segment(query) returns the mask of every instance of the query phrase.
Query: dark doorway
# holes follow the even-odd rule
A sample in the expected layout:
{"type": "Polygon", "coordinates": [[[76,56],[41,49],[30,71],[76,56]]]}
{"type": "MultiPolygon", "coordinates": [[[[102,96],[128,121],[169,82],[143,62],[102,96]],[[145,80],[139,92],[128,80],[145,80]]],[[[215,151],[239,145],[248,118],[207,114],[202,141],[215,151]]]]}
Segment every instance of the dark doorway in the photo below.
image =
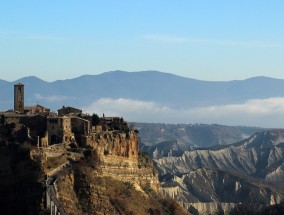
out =
{"type": "Polygon", "coordinates": [[[55,144],[56,142],[56,138],[57,140],[56,135],[51,135],[51,145],[55,144]]]}

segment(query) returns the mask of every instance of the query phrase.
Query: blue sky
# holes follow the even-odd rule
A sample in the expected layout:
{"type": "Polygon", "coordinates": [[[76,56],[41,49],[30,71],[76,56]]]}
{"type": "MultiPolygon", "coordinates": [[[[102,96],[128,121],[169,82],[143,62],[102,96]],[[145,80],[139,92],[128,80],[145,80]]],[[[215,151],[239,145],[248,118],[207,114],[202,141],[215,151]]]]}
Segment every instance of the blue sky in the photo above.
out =
{"type": "Polygon", "coordinates": [[[243,79],[255,76],[267,76],[284,79],[284,0],[224,0],[206,1],[180,0],[176,1],[164,0],[145,0],[141,1],[119,0],[79,0],[17,1],[10,0],[0,2],[0,79],[12,81],[25,76],[34,75],[48,81],[71,78],[86,74],[98,74],[113,70],[137,71],[148,70],[156,70],[203,80],[224,80],[243,79]]]}

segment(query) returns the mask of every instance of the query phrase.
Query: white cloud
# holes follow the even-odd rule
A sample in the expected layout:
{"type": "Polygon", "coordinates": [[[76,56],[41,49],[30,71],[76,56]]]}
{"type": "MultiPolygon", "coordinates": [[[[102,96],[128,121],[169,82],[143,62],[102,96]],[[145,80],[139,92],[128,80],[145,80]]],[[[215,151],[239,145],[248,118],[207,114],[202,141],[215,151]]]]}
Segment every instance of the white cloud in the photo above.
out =
{"type": "Polygon", "coordinates": [[[37,93],[38,94],[34,94],[35,99],[37,100],[49,102],[56,102],[64,100],[72,99],[72,97],[66,96],[57,96],[53,95],[43,96],[42,95],[37,93]]]}
{"type": "Polygon", "coordinates": [[[123,116],[127,121],[146,122],[177,123],[209,123],[207,124],[215,123],[227,125],[242,125],[251,126],[274,127],[284,127],[284,98],[279,98],[259,99],[249,100],[241,104],[233,104],[216,106],[182,109],[175,109],[155,103],[156,102],[134,100],[121,98],[117,99],[104,98],[94,102],[87,107],[82,108],[84,111],[90,113],[98,113],[101,117],[103,113],[107,116],[123,116]]]}
{"type": "MultiPolygon", "coordinates": [[[[134,100],[122,98],[117,99],[103,98],[96,101],[89,106],[87,107],[83,107],[83,110],[88,113],[92,113],[94,112],[100,114],[98,115],[106,114],[104,115],[121,116],[128,116],[134,119],[136,118],[140,118],[140,116],[142,120],[144,114],[148,112],[151,116],[153,113],[157,114],[161,111],[165,112],[170,111],[172,110],[166,107],[160,106],[153,102],[145,101],[134,100]]],[[[147,119],[146,115],[145,116],[147,119]]]]}

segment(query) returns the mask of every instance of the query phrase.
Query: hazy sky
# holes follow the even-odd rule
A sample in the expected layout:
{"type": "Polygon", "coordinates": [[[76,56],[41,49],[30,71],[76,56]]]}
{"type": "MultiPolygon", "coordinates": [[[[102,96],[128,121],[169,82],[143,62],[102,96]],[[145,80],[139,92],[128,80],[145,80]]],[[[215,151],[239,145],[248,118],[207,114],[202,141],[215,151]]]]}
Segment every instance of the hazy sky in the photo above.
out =
{"type": "Polygon", "coordinates": [[[86,74],[97,74],[112,70],[138,71],[145,70],[157,70],[203,80],[221,80],[244,79],[249,77],[261,75],[284,79],[284,0],[193,0],[145,0],[141,1],[129,0],[32,0],[10,0],[0,2],[0,79],[12,81],[28,75],[34,75],[48,81],[71,78],[86,74]]]}

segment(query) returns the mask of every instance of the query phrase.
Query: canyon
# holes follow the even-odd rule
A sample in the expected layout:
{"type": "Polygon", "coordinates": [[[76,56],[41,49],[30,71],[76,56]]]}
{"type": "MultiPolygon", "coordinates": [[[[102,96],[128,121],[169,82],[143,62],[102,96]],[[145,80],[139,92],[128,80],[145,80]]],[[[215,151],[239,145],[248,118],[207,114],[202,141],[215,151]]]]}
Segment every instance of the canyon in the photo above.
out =
{"type": "Polygon", "coordinates": [[[215,213],[221,210],[226,214],[239,204],[246,206],[254,206],[256,211],[263,206],[273,205],[283,203],[284,194],[283,185],[284,174],[283,170],[284,152],[284,129],[275,129],[256,133],[250,137],[242,141],[229,145],[186,151],[180,156],[170,156],[157,159],[154,160],[159,173],[162,186],[163,193],[175,199],[188,209],[193,208],[197,209],[202,214],[211,213],[215,213]]]}

